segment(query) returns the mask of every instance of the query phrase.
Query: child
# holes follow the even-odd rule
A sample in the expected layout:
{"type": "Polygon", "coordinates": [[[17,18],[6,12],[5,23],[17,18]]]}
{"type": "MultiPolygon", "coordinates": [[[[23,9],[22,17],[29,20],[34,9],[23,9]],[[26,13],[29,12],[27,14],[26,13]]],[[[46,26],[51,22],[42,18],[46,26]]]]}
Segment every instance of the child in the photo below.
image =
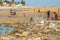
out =
{"type": "Polygon", "coordinates": [[[33,19],[32,17],[30,20],[30,23],[32,23],[33,19]]]}

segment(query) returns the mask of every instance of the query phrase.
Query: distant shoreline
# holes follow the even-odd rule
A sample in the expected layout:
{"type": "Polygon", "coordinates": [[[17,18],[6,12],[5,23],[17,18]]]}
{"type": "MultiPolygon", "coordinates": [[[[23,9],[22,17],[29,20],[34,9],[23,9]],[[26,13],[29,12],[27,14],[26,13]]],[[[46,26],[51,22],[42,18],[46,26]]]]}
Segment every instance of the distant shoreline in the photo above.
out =
{"type": "Polygon", "coordinates": [[[14,6],[16,7],[10,6],[12,7],[8,7],[4,6],[6,7],[2,6],[2,8],[0,5],[0,10],[10,10],[11,9],[22,10],[24,11],[25,9],[25,11],[34,12],[35,9],[35,12],[38,12],[39,9],[41,12],[46,12],[44,11],[50,10],[51,12],[55,12],[53,11],[58,12],[58,9],[60,13],[60,7],[52,7],[54,6],[50,7],[38,7],[26,6],[20,6],[18,7],[14,6]]]}
{"type": "Polygon", "coordinates": [[[30,6],[0,6],[0,8],[60,8],[60,6],[57,7],[57,6],[46,7],[42,7],[30,6]]]}

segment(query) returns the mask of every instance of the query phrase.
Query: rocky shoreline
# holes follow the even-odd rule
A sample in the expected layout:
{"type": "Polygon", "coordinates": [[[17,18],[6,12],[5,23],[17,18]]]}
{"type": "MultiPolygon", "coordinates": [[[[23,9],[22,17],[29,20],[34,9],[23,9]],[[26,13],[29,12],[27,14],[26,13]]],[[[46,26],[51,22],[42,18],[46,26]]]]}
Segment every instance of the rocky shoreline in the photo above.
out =
{"type": "Polygon", "coordinates": [[[10,40],[60,40],[60,28],[59,30],[60,26],[60,22],[54,21],[42,21],[44,22],[39,21],[42,23],[34,23],[36,24],[26,23],[23,24],[19,23],[21,24],[16,24],[15,27],[14,31],[10,32],[11,33],[6,33],[6,34],[1,36],[0,39],[1,40],[5,40],[3,39],[10,40]],[[17,25],[17,26],[16,27],[16,25],[17,25]],[[37,26],[36,27],[36,25],[37,25],[37,26]]]}

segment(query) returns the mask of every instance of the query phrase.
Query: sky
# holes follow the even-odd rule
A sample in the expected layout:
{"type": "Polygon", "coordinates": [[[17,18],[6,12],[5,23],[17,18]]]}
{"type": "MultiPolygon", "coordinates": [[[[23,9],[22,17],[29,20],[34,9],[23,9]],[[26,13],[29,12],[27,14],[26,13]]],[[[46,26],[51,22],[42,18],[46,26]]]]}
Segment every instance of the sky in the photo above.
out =
{"type": "MultiPolygon", "coordinates": [[[[60,0],[23,0],[26,2],[26,6],[60,6],[60,0]]],[[[22,1],[20,0],[14,0],[17,1],[22,1]]]]}

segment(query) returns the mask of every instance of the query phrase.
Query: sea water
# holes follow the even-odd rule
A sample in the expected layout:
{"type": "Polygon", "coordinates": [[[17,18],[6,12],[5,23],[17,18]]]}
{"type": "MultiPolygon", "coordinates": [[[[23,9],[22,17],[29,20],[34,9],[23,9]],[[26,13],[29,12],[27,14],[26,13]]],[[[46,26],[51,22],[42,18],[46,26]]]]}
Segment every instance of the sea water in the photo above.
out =
{"type": "MultiPolygon", "coordinates": [[[[0,12],[10,12],[10,10],[6,9],[4,10],[0,10],[0,12]]],[[[21,10],[15,10],[18,11],[22,11],[20,12],[25,11],[26,11],[28,10],[24,10],[20,9],[21,10]]],[[[13,11],[13,10],[12,9],[12,11],[13,11]]]]}

